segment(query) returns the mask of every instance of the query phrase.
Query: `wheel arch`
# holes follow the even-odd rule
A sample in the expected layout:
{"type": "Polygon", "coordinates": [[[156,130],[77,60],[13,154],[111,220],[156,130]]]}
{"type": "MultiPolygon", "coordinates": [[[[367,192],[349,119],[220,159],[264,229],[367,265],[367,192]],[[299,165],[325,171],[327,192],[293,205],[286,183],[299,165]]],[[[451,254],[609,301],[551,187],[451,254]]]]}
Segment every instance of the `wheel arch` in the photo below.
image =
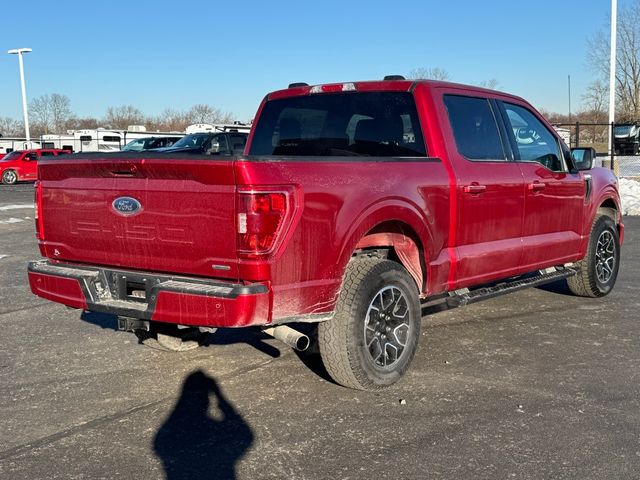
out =
{"type": "Polygon", "coordinates": [[[396,205],[383,207],[367,215],[353,227],[350,233],[340,256],[341,267],[346,270],[346,266],[352,257],[362,255],[375,255],[380,250],[386,250],[388,259],[399,261],[415,280],[420,295],[425,291],[428,279],[428,267],[427,260],[430,256],[430,250],[433,246],[432,236],[425,222],[419,214],[411,208],[403,208],[396,205]]]}
{"type": "Polygon", "coordinates": [[[354,255],[365,255],[369,252],[381,249],[386,250],[386,258],[396,261],[404,266],[415,281],[419,292],[425,289],[426,267],[424,260],[424,250],[422,243],[417,234],[408,224],[400,221],[390,220],[378,224],[363,236],[356,245],[354,255]]]}
{"type": "Polygon", "coordinates": [[[617,204],[613,198],[607,198],[602,201],[597,209],[596,214],[601,215],[606,215],[613,219],[616,224],[619,223],[619,218],[618,218],[620,210],[617,204]]]}

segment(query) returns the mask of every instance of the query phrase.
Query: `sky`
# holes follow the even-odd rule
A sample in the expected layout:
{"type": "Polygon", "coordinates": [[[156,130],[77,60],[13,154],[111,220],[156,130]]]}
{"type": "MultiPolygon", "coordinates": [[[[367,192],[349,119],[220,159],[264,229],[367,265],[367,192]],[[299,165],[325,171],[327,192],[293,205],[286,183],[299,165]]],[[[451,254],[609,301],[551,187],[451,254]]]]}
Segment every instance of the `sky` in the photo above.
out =
{"type": "Polygon", "coordinates": [[[412,69],[439,67],[449,72],[454,82],[474,83],[497,78],[500,90],[522,96],[539,109],[568,113],[568,74],[571,78],[572,111],[579,109],[582,95],[595,76],[586,63],[587,39],[595,30],[608,30],[611,0],[537,0],[530,2],[502,0],[333,1],[197,1],[182,2],[114,0],[108,2],[88,1],[29,1],[27,11],[21,2],[7,1],[2,5],[0,33],[0,115],[22,119],[18,56],[5,54],[8,49],[28,47],[34,51],[24,56],[28,99],[51,93],[66,94],[77,117],[102,117],[109,106],[134,105],[150,116],[169,108],[184,110],[197,103],[206,103],[233,114],[240,121],[252,119],[264,95],[294,82],[320,83],[380,79],[387,74],[408,74],[412,69]]]}

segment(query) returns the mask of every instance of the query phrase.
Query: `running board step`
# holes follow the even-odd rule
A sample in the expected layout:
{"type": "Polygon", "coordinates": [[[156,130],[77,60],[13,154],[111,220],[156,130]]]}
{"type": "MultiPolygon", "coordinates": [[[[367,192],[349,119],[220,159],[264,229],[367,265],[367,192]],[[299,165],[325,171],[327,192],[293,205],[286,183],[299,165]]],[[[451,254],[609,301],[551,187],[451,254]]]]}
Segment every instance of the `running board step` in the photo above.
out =
{"type": "Polygon", "coordinates": [[[570,277],[578,273],[578,269],[570,267],[565,267],[558,270],[554,268],[541,271],[538,275],[527,277],[520,277],[514,280],[506,282],[502,282],[489,287],[480,288],[473,290],[463,289],[452,292],[446,301],[448,307],[453,308],[463,306],[517,291],[532,287],[536,287],[570,277]]]}

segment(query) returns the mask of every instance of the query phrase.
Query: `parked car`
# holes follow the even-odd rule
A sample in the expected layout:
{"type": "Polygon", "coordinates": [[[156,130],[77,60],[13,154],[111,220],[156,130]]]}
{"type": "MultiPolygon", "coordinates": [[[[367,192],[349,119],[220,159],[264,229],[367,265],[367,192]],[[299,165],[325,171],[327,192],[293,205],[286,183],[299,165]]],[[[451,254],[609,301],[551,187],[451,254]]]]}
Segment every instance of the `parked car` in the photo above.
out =
{"type": "Polygon", "coordinates": [[[615,153],[621,155],[638,155],[640,148],[640,125],[636,123],[631,123],[627,124],[619,124],[614,127],[614,143],[615,153]]]}
{"type": "Polygon", "coordinates": [[[181,134],[180,136],[171,136],[151,137],[135,139],[125,145],[121,150],[124,151],[143,151],[161,148],[170,147],[183,137],[181,134]]]}
{"type": "Polygon", "coordinates": [[[0,177],[3,184],[13,184],[19,181],[35,181],[37,177],[37,168],[38,162],[41,158],[54,157],[65,154],[70,154],[71,152],[67,150],[57,149],[34,149],[32,150],[17,150],[7,154],[0,160],[0,177]]]}
{"type": "Polygon", "coordinates": [[[244,155],[235,157],[194,157],[176,152],[173,156],[141,154],[43,162],[36,190],[36,230],[43,259],[28,264],[32,293],[75,308],[118,315],[120,329],[134,331],[145,341],[153,340],[166,349],[181,350],[198,346],[197,336],[216,328],[255,326],[300,350],[309,346],[309,338],[290,324],[316,322],[320,354],[327,370],[337,383],[359,389],[379,389],[395,383],[409,367],[420,339],[421,305],[460,306],[525,288],[566,279],[571,293],[594,298],[609,294],[616,281],[624,232],[617,181],[611,171],[593,167],[593,149],[569,149],[550,125],[525,99],[480,88],[433,81],[393,80],[315,85],[297,84],[264,97],[244,155]]]}
{"type": "Polygon", "coordinates": [[[208,155],[233,155],[242,153],[247,142],[248,132],[204,132],[194,133],[186,135],[169,147],[157,149],[153,150],[157,152],[176,153],[203,154],[208,155]]]}

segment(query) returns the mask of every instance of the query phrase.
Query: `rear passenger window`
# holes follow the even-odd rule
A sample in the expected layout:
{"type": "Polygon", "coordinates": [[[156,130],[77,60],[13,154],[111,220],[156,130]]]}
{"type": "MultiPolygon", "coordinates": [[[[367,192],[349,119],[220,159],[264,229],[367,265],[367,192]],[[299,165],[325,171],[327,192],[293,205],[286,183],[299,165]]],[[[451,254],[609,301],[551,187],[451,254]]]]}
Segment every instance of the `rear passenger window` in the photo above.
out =
{"type": "Polygon", "coordinates": [[[50,156],[54,156],[54,152],[48,151],[41,151],[40,154],[41,157],[50,156]]]}
{"type": "Polygon", "coordinates": [[[503,147],[496,120],[488,99],[451,95],[444,95],[444,102],[447,109],[450,123],[459,153],[470,160],[492,160],[505,161],[506,157],[503,147]]]}

